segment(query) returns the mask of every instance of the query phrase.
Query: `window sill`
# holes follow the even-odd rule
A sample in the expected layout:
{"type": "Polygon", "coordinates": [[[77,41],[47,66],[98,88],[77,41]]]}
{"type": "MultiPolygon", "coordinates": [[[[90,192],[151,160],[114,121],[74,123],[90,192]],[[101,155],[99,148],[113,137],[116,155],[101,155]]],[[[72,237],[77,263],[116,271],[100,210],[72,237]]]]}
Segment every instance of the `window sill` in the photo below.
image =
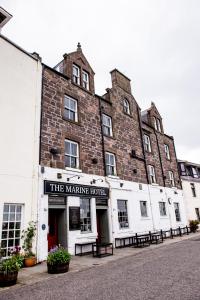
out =
{"type": "Polygon", "coordinates": [[[141,217],[141,220],[144,220],[142,221],[147,220],[151,220],[151,218],[149,217],[141,217]]]}
{"type": "Polygon", "coordinates": [[[156,187],[157,186],[159,185],[156,183],[151,183],[151,185],[156,187]]]}
{"type": "Polygon", "coordinates": [[[62,118],[63,120],[73,124],[76,125],[81,126],[81,125],[80,121],[74,121],[65,117],[66,116],[62,116],[62,118]]]}
{"type": "Polygon", "coordinates": [[[108,135],[104,133],[103,132],[103,137],[105,137],[110,138],[115,140],[115,137],[112,135],[108,135]]]}
{"type": "Polygon", "coordinates": [[[66,167],[65,168],[66,171],[70,171],[78,173],[82,173],[82,171],[83,170],[74,168],[66,167]]]}
{"type": "Polygon", "coordinates": [[[73,82],[73,80],[70,82],[75,86],[81,89],[91,95],[94,95],[94,93],[89,90],[85,89],[81,84],[76,84],[78,83],[73,82]]]}
{"type": "Polygon", "coordinates": [[[119,176],[111,175],[107,175],[108,178],[113,179],[119,179],[119,176]]]}
{"type": "Polygon", "coordinates": [[[133,118],[133,116],[132,116],[130,112],[130,114],[125,112],[124,110],[123,113],[127,116],[131,118],[133,118]]]}
{"type": "Polygon", "coordinates": [[[160,216],[160,219],[168,219],[168,216],[160,216]]]}

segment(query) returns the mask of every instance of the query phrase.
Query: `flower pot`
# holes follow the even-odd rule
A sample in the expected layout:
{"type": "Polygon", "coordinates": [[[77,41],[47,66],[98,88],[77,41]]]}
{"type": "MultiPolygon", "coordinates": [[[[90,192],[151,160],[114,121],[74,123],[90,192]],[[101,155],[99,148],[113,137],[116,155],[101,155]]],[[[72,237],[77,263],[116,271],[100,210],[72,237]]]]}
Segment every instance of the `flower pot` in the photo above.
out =
{"type": "Polygon", "coordinates": [[[17,281],[18,271],[14,271],[6,272],[0,271],[0,287],[4,287],[9,286],[16,284],[17,281]]]}
{"type": "Polygon", "coordinates": [[[68,272],[69,268],[69,262],[65,262],[67,263],[52,265],[47,263],[47,267],[48,273],[53,274],[63,273],[68,272]]]}
{"type": "Polygon", "coordinates": [[[30,257],[25,257],[24,262],[25,267],[31,267],[35,265],[36,263],[36,257],[34,256],[30,257]]]}

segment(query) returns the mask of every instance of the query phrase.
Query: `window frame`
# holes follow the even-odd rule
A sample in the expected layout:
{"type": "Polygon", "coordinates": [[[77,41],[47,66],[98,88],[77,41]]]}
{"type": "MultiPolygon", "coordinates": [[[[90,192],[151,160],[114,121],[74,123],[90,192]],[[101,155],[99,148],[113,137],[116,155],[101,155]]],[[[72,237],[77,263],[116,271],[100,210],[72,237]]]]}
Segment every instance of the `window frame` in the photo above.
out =
{"type": "Polygon", "coordinates": [[[119,229],[122,230],[127,229],[129,228],[129,224],[128,207],[128,200],[118,199],[117,200],[117,205],[118,219],[119,229]],[[125,209],[120,211],[119,206],[120,206],[119,204],[120,202],[124,202],[125,205],[124,206],[125,209]]]}
{"type": "Polygon", "coordinates": [[[74,122],[78,122],[78,101],[70,96],[66,95],[64,95],[64,118],[67,120],[74,122]],[[70,104],[70,102],[74,102],[75,104],[75,109],[73,110],[70,106],[69,104],[69,107],[68,107],[66,103],[66,102],[68,99],[70,104]],[[67,111],[69,111],[69,116],[71,111],[71,113],[74,113],[74,119],[66,116],[65,113],[67,111]]]}
{"type": "Polygon", "coordinates": [[[192,195],[195,199],[197,197],[195,184],[194,183],[190,183],[192,194],[192,195]]]}
{"type": "Polygon", "coordinates": [[[72,75],[73,83],[78,84],[76,85],[80,85],[80,74],[81,68],[75,64],[73,62],[72,69],[72,75]],[[74,72],[75,68],[78,72],[77,73],[76,75],[74,72]]]}
{"type": "Polygon", "coordinates": [[[6,257],[9,255],[9,249],[13,249],[14,247],[22,245],[21,244],[21,235],[22,231],[23,215],[23,204],[19,203],[4,203],[3,208],[2,228],[1,229],[1,245],[0,243],[1,249],[5,251],[5,255],[2,255],[6,257]],[[9,246],[9,241],[13,240],[13,244],[9,246]],[[6,241],[6,247],[2,247],[4,241],[6,241]],[[10,208],[14,206],[15,207],[14,212],[10,210],[12,209],[10,208]],[[6,206],[8,206],[8,211],[4,211],[6,206]],[[20,213],[19,211],[17,212],[18,207],[20,207],[20,213]],[[6,233],[7,231],[7,237],[2,234],[6,233]],[[15,216],[13,220],[10,220],[14,217],[11,218],[11,216],[15,216]],[[13,236],[11,236],[10,232],[13,232],[13,236]],[[18,215],[20,216],[19,220],[17,216],[18,215]],[[16,237],[16,232],[18,232],[18,234],[16,237]],[[12,227],[14,228],[11,228],[11,224],[13,224],[12,227]],[[17,239],[18,243],[15,243],[17,239]],[[7,218],[5,217],[7,214],[7,218]]]}
{"type": "Polygon", "coordinates": [[[199,208],[195,208],[195,212],[197,217],[197,220],[200,221],[200,209],[199,208]]]}
{"type": "Polygon", "coordinates": [[[165,144],[164,143],[164,147],[165,155],[166,159],[170,160],[171,158],[169,147],[169,145],[165,144]]]}
{"type": "Polygon", "coordinates": [[[113,137],[112,122],[112,118],[106,114],[103,113],[102,116],[102,121],[103,133],[104,135],[109,137],[113,137]],[[109,124],[107,124],[107,122],[104,121],[107,119],[108,121],[109,119],[108,123],[111,123],[109,124]],[[108,134],[106,131],[108,128],[108,134]]]}
{"type": "Polygon", "coordinates": [[[81,233],[88,233],[92,232],[92,225],[91,208],[91,198],[83,197],[81,197],[80,200],[80,229],[81,233]],[[84,211],[83,213],[84,206],[90,209],[86,211],[86,215],[88,216],[84,217],[83,215],[84,211]],[[88,200],[89,204],[88,205],[84,204],[83,206],[83,201],[85,201],[88,200]],[[87,230],[83,230],[83,228],[87,228],[87,230]],[[85,220],[83,219],[87,219],[87,221],[85,220]],[[88,215],[89,213],[89,217],[88,215]]]}
{"type": "Polygon", "coordinates": [[[130,105],[129,101],[125,98],[123,100],[123,110],[125,114],[130,115],[130,105]]]}
{"type": "Polygon", "coordinates": [[[174,172],[170,170],[167,172],[169,173],[169,177],[170,185],[173,187],[175,187],[175,183],[174,172]]]}
{"type": "Polygon", "coordinates": [[[86,88],[84,89],[89,90],[90,86],[89,79],[89,73],[87,71],[83,70],[82,71],[82,84],[83,88],[86,88]],[[84,76],[86,75],[87,80],[84,80],[84,76]]]}
{"type": "Polygon", "coordinates": [[[167,215],[166,204],[167,203],[163,201],[159,201],[159,206],[160,216],[162,217],[166,217],[167,215]]]}
{"type": "Polygon", "coordinates": [[[175,214],[176,222],[181,222],[180,207],[179,203],[178,202],[174,202],[174,210],[175,214]]]}
{"type": "Polygon", "coordinates": [[[148,210],[147,201],[143,200],[140,200],[140,209],[141,217],[144,218],[148,218],[149,217],[148,214],[148,210]],[[144,208],[145,208],[145,211],[143,211],[143,209],[144,208]],[[143,206],[143,207],[142,209],[142,204],[143,206]],[[143,205],[144,204],[145,202],[145,205],[143,205]]]}
{"type": "Polygon", "coordinates": [[[106,151],[105,153],[105,157],[106,171],[106,176],[117,176],[116,165],[116,159],[115,154],[106,151]],[[109,163],[110,161],[110,156],[113,156],[114,164],[109,163]],[[109,170],[112,169],[113,169],[113,172],[108,172],[108,168],[109,170]],[[108,157],[108,161],[107,159],[108,157]]]}
{"type": "Polygon", "coordinates": [[[149,153],[153,152],[152,151],[151,146],[151,140],[149,135],[148,134],[144,134],[143,141],[144,139],[144,150],[149,153]]]}
{"type": "Polygon", "coordinates": [[[71,162],[71,157],[75,158],[76,160],[76,167],[71,166],[72,164],[70,163],[70,167],[69,165],[68,167],[65,162],[65,169],[66,168],[79,169],[80,165],[80,155],[79,150],[80,152],[79,147],[79,143],[68,139],[66,137],[65,142],[65,146],[67,141],[68,142],[70,143],[70,151],[72,147],[71,148],[71,144],[73,144],[77,146],[76,153],[77,151],[77,155],[75,156],[76,155],[71,155],[71,153],[66,153],[66,145],[65,148],[65,158],[66,156],[70,157],[70,161],[71,162]]]}
{"type": "Polygon", "coordinates": [[[152,165],[148,165],[148,171],[149,179],[151,184],[156,184],[157,183],[155,171],[155,167],[152,165]],[[153,172],[150,171],[154,170],[153,171],[153,172]]]}

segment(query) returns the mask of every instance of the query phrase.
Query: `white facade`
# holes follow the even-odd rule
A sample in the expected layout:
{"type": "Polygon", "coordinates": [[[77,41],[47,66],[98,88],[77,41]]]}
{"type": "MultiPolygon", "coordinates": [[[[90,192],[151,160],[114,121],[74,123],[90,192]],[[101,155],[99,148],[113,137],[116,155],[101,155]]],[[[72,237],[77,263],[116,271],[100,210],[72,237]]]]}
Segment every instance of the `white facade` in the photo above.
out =
{"type": "Polygon", "coordinates": [[[199,209],[199,213],[200,211],[200,182],[196,180],[196,181],[190,177],[184,179],[182,176],[182,183],[184,199],[186,210],[186,215],[188,223],[191,220],[199,220],[198,215],[197,217],[196,209],[199,209]],[[194,187],[195,191],[195,197],[192,191],[192,187],[194,187]]]}
{"type": "Polygon", "coordinates": [[[21,222],[21,229],[26,228],[29,221],[37,221],[38,179],[39,149],[40,121],[41,99],[42,66],[41,61],[27,53],[4,37],[0,35],[0,126],[1,145],[0,154],[0,233],[1,247],[4,248],[6,239],[10,247],[15,246],[18,242],[15,235],[21,235],[20,231],[13,233],[17,221],[21,222]],[[9,225],[3,222],[3,213],[5,204],[10,204],[10,211],[4,215],[4,221],[11,221],[9,225]],[[21,215],[19,205],[22,208],[21,215]]]}
{"type": "MultiPolygon", "coordinates": [[[[72,171],[56,169],[46,167],[40,172],[39,211],[39,228],[46,228],[43,230],[39,230],[38,243],[38,258],[40,261],[45,260],[48,252],[48,242],[47,238],[48,232],[48,212],[49,206],[48,202],[49,196],[44,194],[44,180],[59,182],[68,183],[67,178],[71,178],[69,181],[71,184],[90,185],[92,180],[96,179],[95,186],[109,188],[109,192],[108,207],[103,207],[107,216],[107,241],[115,244],[115,238],[120,237],[132,236],[136,233],[144,233],[161,229],[168,230],[171,228],[184,227],[186,224],[185,207],[184,207],[182,190],[174,188],[166,188],[155,185],[140,184],[128,181],[122,181],[116,177],[101,177],[72,171]],[[127,200],[128,226],[127,228],[120,229],[118,217],[118,209],[117,200],[127,200]],[[147,217],[141,217],[140,201],[147,201],[147,217]],[[180,221],[176,221],[174,209],[174,203],[178,203],[180,212],[180,221]],[[165,202],[166,212],[166,216],[160,216],[159,202],[165,202]],[[62,179],[57,179],[57,173],[62,174],[62,179]],[[76,174],[78,176],[72,178],[76,174]],[[104,179],[102,183],[100,179],[104,179]]],[[[83,233],[79,230],[69,230],[69,206],[80,206],[80,197],[67,196],[65,205],[66,217],[64,226],[66,226],[66,237],[68,250],[71,254],[75,254],[75,243],[86,242],[95,242],[98,236],[97,221],[97,208],[95,198],[91,198],[91,232],[83,233]]]]}

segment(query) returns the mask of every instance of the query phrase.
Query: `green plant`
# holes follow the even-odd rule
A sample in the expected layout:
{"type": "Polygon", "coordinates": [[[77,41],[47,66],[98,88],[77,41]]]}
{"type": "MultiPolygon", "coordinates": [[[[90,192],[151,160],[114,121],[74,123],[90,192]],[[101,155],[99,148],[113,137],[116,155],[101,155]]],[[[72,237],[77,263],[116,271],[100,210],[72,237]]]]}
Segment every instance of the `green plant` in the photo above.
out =
{"type": "Polygon", "coordinates": [[[190,228],[191,232],[196,232],[198,228],[199,221],[197,220],[190,220],[189,223],[190,228]]]}
{"type": "Polygon", "coordinates": [[[36,231],[36,222],[31,221],[31,222],[28,223],[28,227],[27,229],[22,231],[22,236],[20,237],[24,240],[23,243],[22,248],[24,249],[25,253],[25,257],[28,257],[35,256],[35,255],[32,251],[33,238],[35,237],[36,231]]]}
{"type": "Polygon", "coordinates": [[[71,256],[65,248],[56,246],[55,248],[51,249],[49,253],[48,252],[47,263],[50,265],[57,265],[66,263],[70,261],[71,257],[71,256]]]}
{"type": "Polygon", "coordinates": [[[0,264],[0,272],[2,272],[6,273],[19,271],[19,270],[21,267],[21,265],[16,255],[14,255],[10,257],[1,261],[0,264]]]}

